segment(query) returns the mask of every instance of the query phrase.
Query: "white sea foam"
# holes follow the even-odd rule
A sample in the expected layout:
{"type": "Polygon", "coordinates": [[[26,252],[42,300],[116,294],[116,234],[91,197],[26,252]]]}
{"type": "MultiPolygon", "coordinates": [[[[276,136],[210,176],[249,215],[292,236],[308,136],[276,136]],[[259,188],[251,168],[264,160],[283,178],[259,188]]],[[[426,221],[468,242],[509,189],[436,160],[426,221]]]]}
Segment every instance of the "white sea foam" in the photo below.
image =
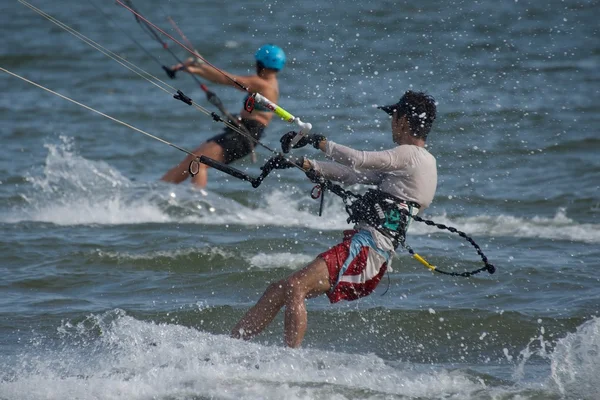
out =
{"type": "Polygon", "coordinates": [[[121,261],[128,260],[153,260],[157,258],[161,258],[174,259],[184,257],[188,257],[200,255],[205,256],[210,260],[216,257],[229,258],[235,257],[235,254],[218,247],[204,247],[202,248],[189,248],[173,250],[162,250],[139,253],[105,251],[100,249],[95,250],[94,253],[101,257],[104,257],[121,261]]]}
{"type": "MultiPolygon", "coordinates": [[[[567,217],[567,210],[561,207],[552,218],[534,216],[530,218],[517,217],[509,215],[499,215],[493,216],[487,215],[451,218],[444,214],[426,217],[440,223],[453,226],[462,231],[476,236],[536,238],[563,240],[591,243],[600,243],[600,224],[581,224],[567,217]]],[[[413,222],[410,229],[411,234],[425,234],[441,232],[437,229],[426,225],[413,222]]]]}
{"type": "MultiPolygon", "coordinates": [[[[187,185],[171,185],[131,182],[112,167],[102,161],[89,161],[73,152],[69,140],[65,139],[64,145],[50,145],[43,175],[28,178],[33,187],[30,192],[21,194],[28,204],[22,208],[0,216],[0,221],[12,223],[23,221],[49,222],[59,225],[87,225],[92,224],[109,225],[155,223],[188,223],[212,225],[275,226],[307,228],[317,230],[342,230],[351,227],[346,222],[347,215],[339,198],[330,194],[326,199],[323,217],[317,215],[318,203],[302,193],[277,189],[259,193],[262,197],[257,206],[247,206],[214,193],[193,190],[187,185]]],[[[527,217],[508,215],[480,215],[461,217],[425,214],[426,218],[455,227],[473,236],[535,238],[574,241],[588,243],[600,243],[600,224],[580,223],[568,217],[566,209],[560,208],[552,218],[535,216],[527,217]]],[[[410,229],[411,235],[439,234],[439,230],[421,223],[413,222],[410,229]]]]}
{"type": "Polygon", "coordinates": [[[269,254],[261,253],[254,255],[249,258],[250,266],[261,269],[282,268],[296,269],[309,263],[314,257],[303,254],[295,254],[284,252],[286,253],[277,253],[269,254]]]}
{"type": "Polygon", "coordinates": [[[326,217],[322,218],[316,215],[317,202],[311,201],[308,196],[297,196],[278,190],[265,195],[260,207],[255,208],[246,206],[212,192],[192,190],[187,184],[180,186],[131,182],[111,166],[101,161],[90,161],[73,152],[69,138],[63,138],[63,145],[47,145],[48,151],[43,173],[27,177],[32,186],[30,191],[21,195],[28,205],[20,210],[13,210],[6,215],[0,217],[2,221],[12,223],[23,221],[49,222],[59,225],[109,225],[155,223],[190,223],[214,225],[248,225],[295,226],[322,229],[343,229],[347,227],[341,207],[331,207],[335,200],[328,197],[326,217]],[[312,209],[306,206],[307,201],[311,203],[312,209]]]}
{"type": "Polygon", "coordinates": [[[103,161],[91,161],[82,157],[72,150],[71,139],[62,137],[63,145],[47,145],[48,151],[42,175],[38,171],[27,178],[32,185],[31,191],[21,195],[29,203],[27,208],[14,211],[4,218],[5,222],[33,221],[54,223],[58,225],[104,224],[127,224],[143,222],[169,222],[170,218],[160,208],[156,202],[151,202],[145,197],[140,198],[136,192],[136,186],[118,171],[103,161]]]}
{"type": "MultiPolygon", "coordinates": [[[[218,247],[212,246],[211,247],[193,248],[188,248],[173,250],[161,250],[139,253],[106,251],[99,249],[92,251],[95,255],[120,261],[153,260],[160,258],[175,259],[185,257],[193,257],[202,256],[209,260],[211,260],[217,257],[227,259],[236,257],[236,254],[218,247]]],[[[299,253],[292,253],[286,252],[269,254],[262,252],[254,255],[246,253],[242,255],[252,268],[265,269],[281,268],[296,269],[309,263],[314,257],[299,253]]]]}
{"type": "Polygon", "coordinates": [[[42,340],[29,353],[20,355],[8,374],[3,366],[0,375],[0,398],[41,399],[98,399],[192,398],[197,397],[232,399],[327,399],[402,397],[419,398],[473,398],[487,387],[482,382],[459,371],[397,363],[393,365],[374,355],[359,355],[306,349],[294,350],[234,340],[225,336],[213,335],[182,326],[150,323],[137,320],[117,310],[100,316],[94,316],[76,325],[66,323],[58,329],[63,341],[60,351],[45,350],[42,340]]]}
{"type": "Polygon", "coordinates": [[[291,193],[277,190],[264,194],[261,208],[252,209],[239,205],[232,207],[226,212],[218,212],[208,217],[200,218],[203,223],[214,225],[237,224],[245,225],[290,226],[323,230],[336,230],[347,229],[351,226],[345,221],[347,217],[340,202],[330,199],[326,203],[323,217],[317,215],[318,203],[312,202],[313,209],[306,209],[305,204],[309,196],[301,197],[296,193],[291,193]]]}
{"type": "MultiPolygon", "coordinates": [[[[529,389],[542,390],[550,397],[557,395],[566,398],[597,399],[600,395],[600,386],[596,378],[600,365],[600,320],[596,318],[586,322],[574,332],[559,340],[553,353],[544,350],[542,355],[552,361],[547,384],[516,381],[507,386],[486,384],[480,378],[460,369],[450,371],[440,366],[411,364],[386,360],[372,354],[362,355],[312,349],[291,349],[235,340],[225,336],[209,334],[189,327],[140,321],[118,309],[101,315],[93,315],[78,323],[65,322],[58,329],[60,343],[58,347],[39,338],[21,354],[13,357],[0,368],[0,398],[29,400],[38,399],[130,399],[210,397],[229,399],[285,399],[408,398],[449,398],[476,399],[487,393],[493,397],[528,397],[529,389]]],[[[518,368],[528,368],[524,361],[518,368]]]]}
{"type": "Polygon", "coordinates": [[[90,225],[94,224],[105,225],[135,224],[142,223],[157,223],[176,222],[155,205],[146,203],[142,201],[130,201],[117,194],[111,198],[100,201],[85,199],[78,199],[72,202],[58,203],[49,203],[39,206],[34,210],[27,210],[20,215],[16,215],[12,218],[8,218],[8,222],[18,222],[22,220],[53,223],[59,225],[90,225]]]}

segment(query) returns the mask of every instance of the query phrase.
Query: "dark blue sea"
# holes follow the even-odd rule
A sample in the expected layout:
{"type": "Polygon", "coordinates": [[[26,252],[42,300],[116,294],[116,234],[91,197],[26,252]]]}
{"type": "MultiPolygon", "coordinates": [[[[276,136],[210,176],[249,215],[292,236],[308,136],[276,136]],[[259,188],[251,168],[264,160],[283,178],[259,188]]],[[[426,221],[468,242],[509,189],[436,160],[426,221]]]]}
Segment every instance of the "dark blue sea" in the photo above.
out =
{"type": "MultiPolygon", "coordinates": [[[[254,51],[267,41],[283,47],[288,55],[288,66],[280,73],[280,105],[334,141],[367,151],[391,147],[390,119],[374,106],[394,102],[408,89],[428,92],[438,101],[438,118],[428,140],[428,149],[438,159],[439,181],[436,198],[422,216],[464,231],[477,242],[498,271],[467,278],[436,275],[400,250],[393,261],[392,270],[373,295],[355,302],[330,305],[325,297],[308,301],[309,327],[301,350],[284,347],[282,315],[262,335],[247,343],[228,338],[229,330],[270,284],[298,269],[337,242],[349,226],[341,200],[332,195],[326,196],[323,217],[309,194],[313,185],[296,169],[272,173],[259,188],[212,169],[206,190],[158,182],[164,172],[184,158],[184,153],[5,73],[0,72],[0,399],[370,399],[587,399],[600,399],[600,77],[599,2],[570,0],[452,1],[284,1],[134,0],[134,5],[155,24],[181,39],[166,17],[170,16],[206,59],[229,72],[242,75],[254,72],[254,51]]],[[[0,66],[160,138],[190,150],[223,129],[219,123],[154,86],[16,0],[0,3],[0,66]]],[[[174,58],[142,30],[128,11],[108,0],[68,1],[31,0],[34,6],[190,96],[208,110],[215,111],[193,79],[182,73],[171,81],[158,64],[174,65],[174,58]]],[[[438,267],[456,273],[481,267],[474,249],[460,237],[414,221],[406,243],[438,267]]],[[[208,84],[233,114],[241,109],[243,93],[233,88],[208,84]]],[[[267,128],[264,144],[278,149],[279,137],[293,127],[278,119],[267,128]]],[[[259,146],[257,164],[248,159],[233,164],[255,177],[270,153],[259,146]]],[[[170,39],[165,39],[177,58],[190,56],[170,39]]],[[[323,155],[309,148],[294,153],[322,159],[323,155]]]]}

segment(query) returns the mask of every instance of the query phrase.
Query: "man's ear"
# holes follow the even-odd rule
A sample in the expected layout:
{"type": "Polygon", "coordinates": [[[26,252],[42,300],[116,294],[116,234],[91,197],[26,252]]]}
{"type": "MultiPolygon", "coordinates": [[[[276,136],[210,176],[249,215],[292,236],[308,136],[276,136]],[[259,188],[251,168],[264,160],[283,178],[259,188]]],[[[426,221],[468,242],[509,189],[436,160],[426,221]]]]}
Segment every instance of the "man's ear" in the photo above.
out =
{"type": "Polygon", "coordinates": [[[399,119],[398,124],[402,131],[407,130],[410,134],[410,128],[407,117],[408,116],[404,115],[399,119]]]}

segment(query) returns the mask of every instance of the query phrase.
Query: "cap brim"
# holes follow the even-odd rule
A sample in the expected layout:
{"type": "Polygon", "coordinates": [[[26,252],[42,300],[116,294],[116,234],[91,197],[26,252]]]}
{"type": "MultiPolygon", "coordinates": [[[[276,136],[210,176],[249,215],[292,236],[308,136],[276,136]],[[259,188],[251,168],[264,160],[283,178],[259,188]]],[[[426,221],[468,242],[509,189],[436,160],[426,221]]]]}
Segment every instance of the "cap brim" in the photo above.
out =
{"type": "Polygon", "coordinates": [[[380,106],[377,107],[377,108],[382,110],[388,114],[389,115],[393,115],[394,111],[398,109],[400,107],[396,104],[392,104],[394,105],[380,106]]]}

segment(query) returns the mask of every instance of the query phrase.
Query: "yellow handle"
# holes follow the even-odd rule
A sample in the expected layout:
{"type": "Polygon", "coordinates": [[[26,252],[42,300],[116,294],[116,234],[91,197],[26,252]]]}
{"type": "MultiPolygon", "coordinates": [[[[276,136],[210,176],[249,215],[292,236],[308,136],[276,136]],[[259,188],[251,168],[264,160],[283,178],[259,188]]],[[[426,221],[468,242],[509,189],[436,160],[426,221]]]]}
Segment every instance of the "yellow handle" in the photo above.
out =
{"type": "Polygon", "coordinates": [[[265,97],[258,93],[253,93],[253,97],[256,102],[261,105],[273,111],[277,115],[284,120],[288,122],[293,123],[296,118],[290,113],[278,105],[272,102],[265,97]]]}
{"type": "Polygon", "coordinates": [[[436,269],[436,267],[430,264],[422,257],[419,254],[415,253],[413,255],[414,258],[423,264],[423,265],[432,270],[432,271],[436,269]]]}
{"type": "Polygon", "coordinates": [[[274,113],[284,120],[288,122],[293,122],[295,118],[293,115],[284,109],[277,105],[275,105],[274,113]]]}

